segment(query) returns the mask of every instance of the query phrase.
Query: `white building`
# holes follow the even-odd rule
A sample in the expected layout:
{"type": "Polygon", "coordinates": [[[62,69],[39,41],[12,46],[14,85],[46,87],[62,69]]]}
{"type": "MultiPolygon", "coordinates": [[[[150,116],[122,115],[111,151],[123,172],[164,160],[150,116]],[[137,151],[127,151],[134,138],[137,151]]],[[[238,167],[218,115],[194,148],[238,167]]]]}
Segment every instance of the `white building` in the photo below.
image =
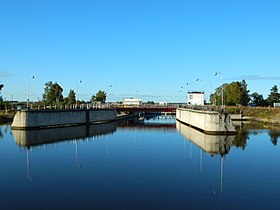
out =
{"type": "Polygon", "coordinates": [[[187,101],[189,105],[204,105],[205,95],[204,91],[190,91],[188,92],[187,101]]]}
{"type": "Polygon", "coordinates": [[[141,99],[128,98],[124,98],[123,101],[123,105],[126,106],[130,106],[139,107],[142,103],[141,99]]]}
{"type": "Polygon", "coordinates": [[[272,104],[275,106],[273,107],[280,107],[280,103],[279,102],[277,103],[272,104]]]}
{"type": "Polygon", "coordinates": [[[167,106],[168,104],[168,102],[159,102],[159,106],[167,106]]]}

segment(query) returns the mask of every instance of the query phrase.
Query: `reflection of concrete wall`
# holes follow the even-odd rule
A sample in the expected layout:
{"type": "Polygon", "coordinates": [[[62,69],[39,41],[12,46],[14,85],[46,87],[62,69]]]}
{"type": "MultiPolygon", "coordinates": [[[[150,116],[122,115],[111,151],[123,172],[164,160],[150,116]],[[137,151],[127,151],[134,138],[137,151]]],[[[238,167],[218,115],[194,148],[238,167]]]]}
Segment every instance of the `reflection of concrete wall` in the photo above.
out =
{"type": "Polygon", "coordinates": [[[53,143],[61,141],[77,139],[82,139],[88,137],[96,136],[111,133],[116,131],[116,122],[109,122],[111,123],[98,124],[87,126],[77,126],[58,128],[43,129],[33,130],[12,130],[13,135],[15,141],[17,145],[26,147],[39,145],[53,143]]]}
{"type": "Polygon", "coordinates": [[[208,135],[201,132],[193,128],[181,123],[177,121],[176,124],[176,128],[179,132],[180,134],[193,143],[203,150],[207,153],[212,154],[227,154],[229,151],[232,143],[235,137],[236,136],[230,135],[232,136],[220,135],[208,135]]]}
{"type": "Polygon", "coordinates": [[[192,126],[197,128],[209,134],[220,134],[224,133],[229,134],[235,134],[236,130],[228,114],[221,114],[217,112],[213,111],[208,111],[196,110],[180,108],[176,110],[176,119],[183,123],[185,123],[192,126]]]}
{"type": "Polygon", "coordinates": [[[31,128],[50,127],[54,126],[75,125],[79,125],[97,122],[110,121],[116,120],[117,115],[115,109],[90,109],[85,110],[36,110],[22,110],[17,112],[14,118],[12,125],[12,129],[27,129],[31,128]]]}

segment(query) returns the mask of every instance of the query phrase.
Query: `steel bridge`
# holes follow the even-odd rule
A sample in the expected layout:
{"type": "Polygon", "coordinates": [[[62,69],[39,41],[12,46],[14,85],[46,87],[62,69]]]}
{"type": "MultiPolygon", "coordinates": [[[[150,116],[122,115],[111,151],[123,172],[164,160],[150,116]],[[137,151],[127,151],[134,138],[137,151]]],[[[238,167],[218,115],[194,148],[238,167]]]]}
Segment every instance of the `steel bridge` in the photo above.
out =
{"type": "Polygon", "coordinates": [[[119,106],[115,107],[118,112],[137,112],[154,113],[171,112],[175,112],[177,108],[177,106],[141,106],[137,107],[129,106],[119,106]]]}

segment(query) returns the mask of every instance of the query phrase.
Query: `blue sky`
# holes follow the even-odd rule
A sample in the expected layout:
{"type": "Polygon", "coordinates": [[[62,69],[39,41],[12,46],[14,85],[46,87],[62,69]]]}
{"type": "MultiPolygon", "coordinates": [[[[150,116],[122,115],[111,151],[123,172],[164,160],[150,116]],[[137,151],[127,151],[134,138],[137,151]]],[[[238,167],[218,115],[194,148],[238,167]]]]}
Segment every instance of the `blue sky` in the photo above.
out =
{"type": "Polygon", "coordinates": [[[152,100],[159,101],[180,102],[185,101],[185,95],[188,90],[203,90],[208,94],[221,84],[220,77],[214,76],[215,71],[221,72],[223,81],[228,83],[245,79],[251,93],[256,91],[266,97],[273,85],[280,85],[280,1],[264,0],[226,0],[222,1],[214,0],[93,0],[86,1],[54,0],[0,0],[0,80],[5,86],[2,91],[3,98],[7,100],[26,100],[29,85],[31,100],[36,101],[41,98],[44,91],[44,84],[49,81],[56,82],[62,86],[64,96],[68,95],[70,89],[78,90],[78,99],[88,100],[99,90],[107,91],[109,101],[116,101],[128,96],[140,98],[144,101],[152,100]]]}

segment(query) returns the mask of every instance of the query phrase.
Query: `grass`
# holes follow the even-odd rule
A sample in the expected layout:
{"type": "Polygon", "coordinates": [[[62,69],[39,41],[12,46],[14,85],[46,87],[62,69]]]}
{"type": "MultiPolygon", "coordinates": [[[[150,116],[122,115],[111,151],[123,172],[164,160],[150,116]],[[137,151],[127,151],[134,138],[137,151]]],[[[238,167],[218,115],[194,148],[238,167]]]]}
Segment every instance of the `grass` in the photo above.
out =
{"type": "Polygon", "coordinates": [[[246,116],[250,117],[254,120],[256,120],[269,123],[280,123],[280,108],[268,107],[249,107],[242,106],[238,107],[226,107],[226,111],[229,113],[240,113],[246,116]]]}

